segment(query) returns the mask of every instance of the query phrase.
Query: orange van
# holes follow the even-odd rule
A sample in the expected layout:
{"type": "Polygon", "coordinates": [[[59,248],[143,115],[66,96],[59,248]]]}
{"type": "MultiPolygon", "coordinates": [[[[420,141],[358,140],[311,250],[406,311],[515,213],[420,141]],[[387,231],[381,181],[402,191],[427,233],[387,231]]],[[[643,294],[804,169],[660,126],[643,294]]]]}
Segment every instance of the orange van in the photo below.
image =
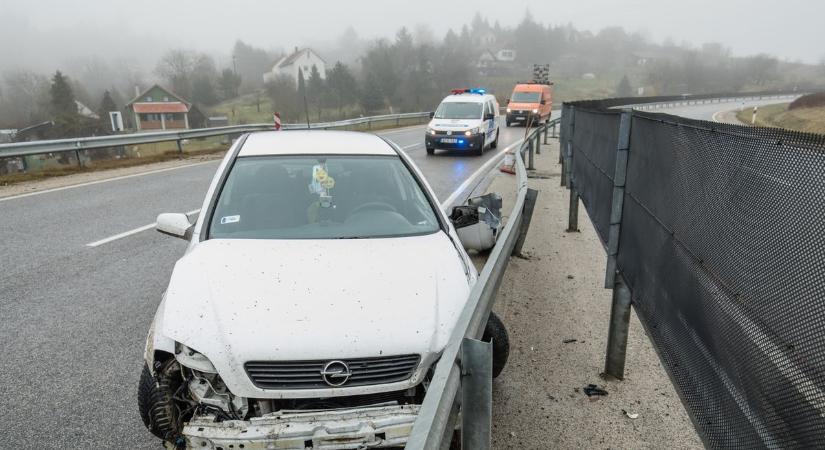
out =
{"type": "Polygon", "coordinates": [[[542,84],[530,82],[531,83],[520,83],[515,86],[511,96],[508,100],[506,112],[506,124],[508,127],[514,124],[526,125],[549,121],[552,109],[552,84],[542,84]]]}

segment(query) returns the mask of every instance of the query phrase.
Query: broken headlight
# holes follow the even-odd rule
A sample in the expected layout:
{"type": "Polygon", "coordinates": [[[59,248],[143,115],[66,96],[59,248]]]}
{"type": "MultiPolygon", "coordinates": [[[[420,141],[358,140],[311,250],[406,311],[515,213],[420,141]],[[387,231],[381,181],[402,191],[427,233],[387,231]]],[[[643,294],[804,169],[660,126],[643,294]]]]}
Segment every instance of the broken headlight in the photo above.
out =
{"type": "Polygon", "coordinates": [[[206,356],[180,343],[176,343],[175,357],[180,364],[186,367],[204,373],[215,374],[218,372],[206,356]]]}

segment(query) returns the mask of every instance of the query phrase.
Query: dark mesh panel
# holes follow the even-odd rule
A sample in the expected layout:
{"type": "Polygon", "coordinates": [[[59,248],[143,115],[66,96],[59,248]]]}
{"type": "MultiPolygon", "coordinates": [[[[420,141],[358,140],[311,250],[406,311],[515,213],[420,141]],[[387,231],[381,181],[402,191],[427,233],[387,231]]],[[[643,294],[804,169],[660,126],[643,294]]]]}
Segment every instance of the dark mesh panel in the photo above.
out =
{"type": "Polygon", "coordinates": [[[621,114],[617,111],[604,112],[581,110],[577,108],[575,112],[573,143],[573,182],[603,243],[608,239],[610,208],[592,208],[587,205],[602,205],[611,203],[613,187],[613,174],[615,170],[615,155],[618,142],[618,128],[621,114]]]}
{"type": "MultiPolygon", "coordinates": [[[[711,448],[825,448],[825,136],[774,129],[725,125],[636,111],[632,125],[618,264],[631,290],[635,308],[674,381],[698,430],[711,448]]],[[[599,178],[597,168],[611,157],[597,152],[615,153],[615,145],[607,148],[600,144],[608,132],[590,127],[609,127],[618,132],[618,119],[613,123],[598,122],[594,114],[582,114],[577,106],[575,119],[574,188],[588,194],[584,203],[598,231],[610,211],[612,195],[597,195],[606,185],[600,178],[612,178],[613,167],[599,178]]]]}

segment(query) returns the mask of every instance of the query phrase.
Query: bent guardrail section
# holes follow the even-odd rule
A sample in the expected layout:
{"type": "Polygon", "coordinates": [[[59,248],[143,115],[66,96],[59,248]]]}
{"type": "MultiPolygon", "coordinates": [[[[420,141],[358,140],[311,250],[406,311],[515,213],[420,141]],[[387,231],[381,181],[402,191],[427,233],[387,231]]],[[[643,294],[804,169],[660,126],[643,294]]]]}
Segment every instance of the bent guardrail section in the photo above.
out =
{"type": "MultiPolygon", "coordinates": [[[[143,132],[128,134],[36,141],[5,144],[0,144],[0,158],[26,156],[49,153],[77,151],[121,146],[173,141],[238,134],[250,132],[272,130],[274,124],[250,124],[209,128],[154,132],[143,132]]],[[[385,123],[393,123],[398,126],[403,120],[416,119],[429,119],[429,112],[418,112],[364,117],[333,122],[311,123],[308,128],[305,124],[286,124],[281,127],[286,130],[299,129],[344,129],[364,125],[369,129],[374,125],[385,123]]]]}
{"type": "MultiPolygon", "coordinates": [[[[605,372],[622,379],[631,303],[651,339],[705,445],[712,448],[825,448],[825,292],[825,136],[772,128],[758,128],[709,122],[640,110],[616,109],[625,100],[573,102],[564,106],[562,144],[571,195],[571,229],[580,198],[608,254],[605,287],[614,289],[605,372]]],[[[662,99],[645,99],[650,105],[662,99]]]]}
{"type": "Polygon", "coordinates": [[[526,152],[532,166],[533,152],[540,151],[540,139],[558,124],[557,119],[535,129],[522,141],[516,155],[517,197],[508,221],[499,237],[484,266],[443,352],[436,367],[406,449],[411,450],[440,449],[449,446],[456,423],[460,404],[462,422],[461,433],[464,448],[478,450],[488,449],[490,445],[492,406],[492,351],[489,343],[479,342],[511,255],[519,252],[529,225],[535,193],[527,188],[527,168],[522,154],[526,152]]]}

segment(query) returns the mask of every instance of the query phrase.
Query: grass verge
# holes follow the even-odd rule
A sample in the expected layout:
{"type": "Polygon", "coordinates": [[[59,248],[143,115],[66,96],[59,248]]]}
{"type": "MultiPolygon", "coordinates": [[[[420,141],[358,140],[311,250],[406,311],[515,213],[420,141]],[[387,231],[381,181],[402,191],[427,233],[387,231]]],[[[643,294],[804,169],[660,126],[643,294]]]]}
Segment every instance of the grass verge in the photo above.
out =
{"type": "MultiPolygon", "coordinates": [[[[754,126],[759,126],[776,127],[799,131],[814,133],[825,134],[825,107],[800,108],[792,110],[788,109],[788,103],[784,103],[759,107],[757,117],[754,126]]],[[[753,108],[745,108],[744,110],[737,113],[737,119],[746,124],[751,124],[752,120],[753,108]]]]}

